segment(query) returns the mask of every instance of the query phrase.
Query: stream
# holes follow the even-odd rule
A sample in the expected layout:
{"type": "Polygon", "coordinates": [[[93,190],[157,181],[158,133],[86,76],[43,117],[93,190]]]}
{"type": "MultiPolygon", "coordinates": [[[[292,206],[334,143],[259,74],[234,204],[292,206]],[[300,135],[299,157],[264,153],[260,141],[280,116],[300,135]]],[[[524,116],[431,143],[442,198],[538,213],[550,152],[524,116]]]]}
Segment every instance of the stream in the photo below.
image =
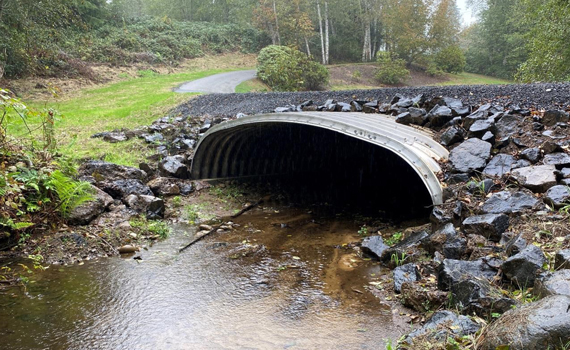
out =
{"type": "Polygon", "coordinates": [[[394,342],[411,327],[401,315],[405,310],[383,290],[390,289],[389,270],[377,263],[360,257],[352,244],[360,241],[357,225],[348,217],[320,217],[306,209],[265,207],[248,212],[235,220],[231,231],[215,233],[181,253],[177,250],[190,241],[196,232],[196,227],[176,224],[172,236],[137,254],[143,260],[134,260],[133,256],[102,259],[69,266],[53,266],[34,274],[25,294],[23,288],[13,288],[0,292],[0,348],[5,349],[383,349],[388,338],[394,342]]]}

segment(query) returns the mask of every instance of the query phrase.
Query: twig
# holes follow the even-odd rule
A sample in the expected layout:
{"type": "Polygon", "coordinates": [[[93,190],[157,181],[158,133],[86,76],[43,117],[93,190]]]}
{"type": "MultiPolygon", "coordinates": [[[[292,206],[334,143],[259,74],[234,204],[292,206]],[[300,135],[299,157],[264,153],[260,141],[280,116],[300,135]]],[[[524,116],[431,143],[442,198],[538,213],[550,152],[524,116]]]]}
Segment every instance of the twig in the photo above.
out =
{"type": "Polygon", "coordinates": [[[200,236],[192,241],[188,244],[182,248],[179,249],[179,253],[183,252],[185,250],[193,245],[205,237],[217,231],[222,225],[221,223],[213,228],[208,232],[205,234],[200,236]]]}
{"type": "Polygon", "coordinates": [[[265,198],[263,198],[254,203],[249,205],[241,210],[237,213],[231,216],[231,218],[236,218],[240,216],[246,212],[256,207],[264,202],[265,198]]]}

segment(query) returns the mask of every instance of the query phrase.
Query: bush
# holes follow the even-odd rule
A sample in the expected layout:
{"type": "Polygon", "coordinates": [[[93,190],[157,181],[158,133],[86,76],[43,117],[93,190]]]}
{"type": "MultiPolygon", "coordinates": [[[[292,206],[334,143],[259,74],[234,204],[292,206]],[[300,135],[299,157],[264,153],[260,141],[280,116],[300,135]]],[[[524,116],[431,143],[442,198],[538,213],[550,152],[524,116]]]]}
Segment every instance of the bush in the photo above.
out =
{"type": "Polygon", "coordinates": [[[398,84],[402,82],[409,77],[409,71],[406,67],[405,61],[402,59],[395,58],[391,53],[387,52],[378,52],[377,56],[377,60],[379,67],[376,73],[375,77],[380,83],[393,85],[398,84]]]}
{"type": "Polygon", "coordinates": [[[318,90],[324,87],[328,82],[329,74],[327,69],[322,65],[312,60],[303,53],[295,49],[283,46],[271,45],[262,49],[258,57],[258,63],[257,72],[258,78],[271,87],[274,91],[289,91],[312,90],[318,90]]]}
{"type": "Polygon", "coordinates": [[[464,71],[466,64],[466,60],[465,56],[463,52],[459,47],[455,45],[451,45],[443,49],[436,54],[435,58],[435,62],[438,68],[446,72],[451,73],[460,73],[464,71]]]}

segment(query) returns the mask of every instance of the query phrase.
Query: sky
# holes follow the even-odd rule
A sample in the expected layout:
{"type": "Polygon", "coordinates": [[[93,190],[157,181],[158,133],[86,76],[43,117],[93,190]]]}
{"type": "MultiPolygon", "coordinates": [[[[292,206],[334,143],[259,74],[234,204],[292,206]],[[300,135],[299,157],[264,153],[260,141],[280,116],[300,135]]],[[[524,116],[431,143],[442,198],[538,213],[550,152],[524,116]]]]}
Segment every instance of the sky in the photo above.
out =
{"type": "Polygon", "coordinates": [[[466,4],[467,0],[456,0],[457,4],[458,7],[462,16],[462,24],[463,26],[467,26],[476,20],[475,19],[474,17],[473,17],[471,9],[467,8],[466,4]]]}

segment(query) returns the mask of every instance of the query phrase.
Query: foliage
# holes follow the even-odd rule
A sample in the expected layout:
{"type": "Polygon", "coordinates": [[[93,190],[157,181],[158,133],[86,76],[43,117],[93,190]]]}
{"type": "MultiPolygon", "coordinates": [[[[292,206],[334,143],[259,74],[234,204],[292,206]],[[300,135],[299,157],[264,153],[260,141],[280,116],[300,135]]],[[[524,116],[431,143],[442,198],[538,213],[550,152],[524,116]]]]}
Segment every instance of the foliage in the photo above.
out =
{"type": "Polygon", "coordinates": [[[377,80],[381,83],[388,84],[398,84],[404,81],[409,75],[409,71],[406,67],[406,62],[402,59],[396,58],[391,54],[387,52],[379,52],[377,56],[377,60],[379,67],[377,71],[375,76],[377,80]]]}
{"type": "Polygon", "coordinates": [[[446,72],[455,74],[463,72],[466,64],[466,60],[465,56],[462,51],[458,46],[454,45],[450,45],[443,49],[438,52],[435,56],[435,62],[436,66],[446,72]]]}
{"type": "Polygon", "coordinates": [[[75,181],[58,170],[57,170],[50,174],[50,178],[48,184],[48,188],[53,188],[59,200],[58,208],[63,217],[67,217],[72,209],[79,206],[85,202],[94,200],[93,189],[90,183],[82,181],[75,181]]]}
{"type": "Polygon", "coordinates": [[[358,231],[359,236],[364,237],[368,236],[369,234],[368,227],[365,225],[363,225],[358,231]]]}
{"type": "Polygon", "coordinates": [[[385,240],[385,243],[390,246],[392,246],[401,241],[403,237],[403,233],[401,232],[395,232],[392,236],[385,240]]]}
{"type": "Polygon", "coordinates": [[[327,69],[320,64],[312,60],[303,53],[293,48],[283,46],[271,45],[261,50],[258,59],[257,76],[274,90],[281,91],[318,90],[328,83],[329,74],[327,69]]]}
{"type": "Polygon", "coordinates": [[[171,234],[171,229],[166,222],[159,220],[148,220],[143,217],[132,219],[130,222],[131,226],[158,236],[162,239],[166,238],[171,234]]]}

